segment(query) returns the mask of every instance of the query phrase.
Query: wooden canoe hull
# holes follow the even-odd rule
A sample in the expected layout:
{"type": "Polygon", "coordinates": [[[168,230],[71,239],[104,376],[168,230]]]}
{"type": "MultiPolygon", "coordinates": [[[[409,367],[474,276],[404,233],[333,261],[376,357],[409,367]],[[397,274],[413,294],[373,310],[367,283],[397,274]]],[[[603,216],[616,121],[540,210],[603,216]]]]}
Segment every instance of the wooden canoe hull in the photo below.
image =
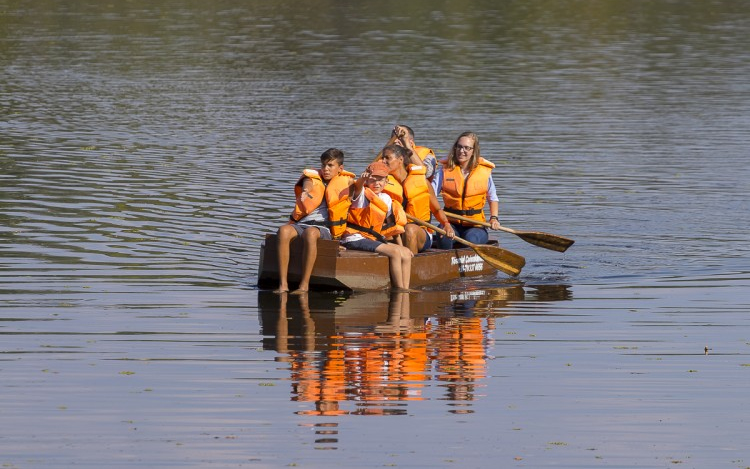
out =
{"type": "MultiPolygon", "coordinates": [[[[318,251],[310,282],[311,288],[323,290],[376,290],[390,288],[389,262],[387,257],[374,253],[351,250],[340,251],[338,241],[318,240],[318,251]]],[[[495,274],[496,270],[475,253],[471,248],[445,250],[429,250],[414,257],[412,261],[411,278],[411,287],[421,287],[427,285],[445,283],[457,279],[466,277],[495,274]]],[[[269,234],[261,247],[258,280],[259,288],[268,289],[277,288],[279,279],[276,235],[269,234]]],[[[290,249],[290,261],[288,277],[289,285],[293,286],[299,282],[302,264],[303,242],[299,237],[292,242],[290,249]]]]}

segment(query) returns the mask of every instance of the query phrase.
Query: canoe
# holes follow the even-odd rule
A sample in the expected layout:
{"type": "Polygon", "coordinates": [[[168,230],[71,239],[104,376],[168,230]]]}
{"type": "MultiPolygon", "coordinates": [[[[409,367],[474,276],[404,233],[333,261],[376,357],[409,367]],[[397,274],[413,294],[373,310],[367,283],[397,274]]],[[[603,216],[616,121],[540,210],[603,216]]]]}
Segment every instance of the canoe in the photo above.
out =
{"type": "MultiPolygon", "coordinates": [[[[340,250],[338,241],[318,240],[317,248],[318,252],[310,283],[311,289],[322,290],[376,290],[390,288],[389,262],[387,257],[375,253],[352,250],[340,250]]],[[[411,278],[411,287],[416,288],[428,285],[445,283],[461,278],[486,275],[494,275],[497,271],[469,248],[447,250],[431,249],[415,255],[412,261],[411,278]]],[[[268,234],[261,246],[258,276],[258,288],[269,289],[277,288],[279,283],[276,234],[268,234]]],[[[290,249],[290,261],[288,277],[289,285],[293,288],[300,278],[303,243],[299,237],[292,242],[290,249]]]]}

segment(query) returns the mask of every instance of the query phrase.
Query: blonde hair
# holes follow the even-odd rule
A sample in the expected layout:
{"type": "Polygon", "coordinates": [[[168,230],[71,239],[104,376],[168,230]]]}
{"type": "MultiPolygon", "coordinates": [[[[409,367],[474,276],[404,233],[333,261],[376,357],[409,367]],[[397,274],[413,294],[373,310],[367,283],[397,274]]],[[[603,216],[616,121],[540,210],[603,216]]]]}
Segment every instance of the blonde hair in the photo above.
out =
{"type": "Polygon", "coordinates": [[[456,148],[460,139],[466,137],[472,139],[473,143],[473,151],[468,163],[468,169],[473,170],[478,164],[481,158],[479,140],[477,135],[474,132],[468,131],[459,135],[452,146],[447,158],[447,167],[451,170],[459,165],[456,155],[457,153],[456,148]]]}

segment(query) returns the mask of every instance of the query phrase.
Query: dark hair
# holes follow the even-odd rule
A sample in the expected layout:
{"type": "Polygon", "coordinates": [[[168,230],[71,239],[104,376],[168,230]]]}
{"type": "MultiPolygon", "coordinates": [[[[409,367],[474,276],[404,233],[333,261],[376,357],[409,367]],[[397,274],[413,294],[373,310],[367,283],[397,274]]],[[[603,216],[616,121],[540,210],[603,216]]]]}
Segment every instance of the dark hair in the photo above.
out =
{"type": "Polygon", "coordinates": [[[326,163],[331,160],[335,160],[339,165],[343,165],[344,161],[344,152],[336,148],[330,148],[321,154],[320,159],[321,163],[326,163]]]}
{"type": "Polygon", "coordinates": [[[387,151],[402,159],[404,168],[408,168],[410,161],[407,155],[405,148],[395,144],[391,144],[384,147],[381,153],[384,156],[387,151]]]}
{"type": "Polygon", "coordinates": [[[479,142],[478,136],[473,132],[468,131],[461,134],[459,136],[455,141],[451,149],[447,158],[447,167],[450,169],[454,169],[458,164],[456,157],[456,147],[459,140],[463,137],[471,138],[473,142],[473,152],[468,164],[469,169],[472,170],[477,166],[481,158],[479,142]]]}

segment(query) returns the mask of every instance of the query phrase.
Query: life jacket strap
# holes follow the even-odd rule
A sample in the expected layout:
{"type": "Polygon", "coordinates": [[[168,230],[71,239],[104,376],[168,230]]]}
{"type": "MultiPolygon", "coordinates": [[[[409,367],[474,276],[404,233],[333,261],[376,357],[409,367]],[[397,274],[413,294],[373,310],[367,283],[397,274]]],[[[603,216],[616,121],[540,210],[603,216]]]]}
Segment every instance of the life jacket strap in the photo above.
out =
{"type": "Polygon", "coordinates": [[[379,233],[371,228],[364,227],[350,222],[347,226],[355,230],[367,233],[373,236],[379,241],[384,243],[388,241],[379,233]]]}
{"type": "Polygon", "coordinates": [[[461,210],[445,207],[442,209],[446,212],[452,213],[464,216],[469,216],[479,214],[483,212],[483,209],[477,209],[461,210]]]}

